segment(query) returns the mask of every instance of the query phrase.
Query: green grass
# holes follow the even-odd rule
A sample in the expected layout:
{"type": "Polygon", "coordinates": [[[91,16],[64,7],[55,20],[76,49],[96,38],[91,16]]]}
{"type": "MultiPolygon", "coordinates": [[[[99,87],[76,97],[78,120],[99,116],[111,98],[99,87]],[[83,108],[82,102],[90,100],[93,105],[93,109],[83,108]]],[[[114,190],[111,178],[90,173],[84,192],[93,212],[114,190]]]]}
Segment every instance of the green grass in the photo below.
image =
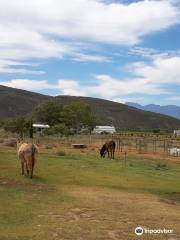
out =
{"type": "MultiPolygon", "coordinates": [[[[60,158],[56,156],[49,156],[41,155],[40,162],[41,162],[40,173],[43,181],[48,181],[49,184],[73,185],[86,186],[90,187],[93,186],[111,188],[122,190],[141,192],[147,192],[155,194],[170,194],[174,192],[178,192],[180,189],[179,183],[180,175],[180,164],[168,162],[166,162],[166,167],[157,168],[159,162],[164,162],[160,161],[140,158],[129,158],[125,164],[123,159],[114,160],[105,159],[101,159],[96,156],[86,156],[75,154],[68,154],[68,155],[60,158]]],[[[164,166],[164,164],[160,164],[160,166],[164,166]]]]}
{"type": "MultiPolygon", "coordinates": [[[[156,197],[174,201],[178,206],[180,201],[180,163],[146,159],[138,157],[127,158],[126,165],[123,158],[115,159],[117,160],[102,159],[94,155],[86,155],[70,153],[66,153],[65,156],[58,156],[55,154],[40,154],[38,160],[37,167],[34,178],[31,180],[20,175],[20,165],[17,159],[15,151],[0,151],[0,239],[9,240],[25,240],[30,239],[35,240],[46,239],[44,240],[54,239],[78,239],[79,234],[78,227],[72,223],[70,228],[70,223],[66,214],[72,207],[93,207],[87,200],[85,201],[66,190],[75,187],[85,189],[104,189],[110,193],[119,192],[137,194],[152,194],[156,197]],[[51,212],[59,212],[61,216],[52,222],[51,217],[47,218],[51,212]],[[61,238],[56,233],[57,229],[61,227],[61,238]],[[62,221],[60,217],[65,216],[62,221]],[[46,217],[41,217],[44,213],[46,217]]],[[[86,239],[101,239],[104,229],[96,229],[97,225],[93,223],[82,226],[84,232],[89,231],[88,226],[92,228],[86,239]]],[[[98,204],[97,202],[91,204],[98,204]]],[[[85,224],[80,222],[79,224],[85,224]]]]}

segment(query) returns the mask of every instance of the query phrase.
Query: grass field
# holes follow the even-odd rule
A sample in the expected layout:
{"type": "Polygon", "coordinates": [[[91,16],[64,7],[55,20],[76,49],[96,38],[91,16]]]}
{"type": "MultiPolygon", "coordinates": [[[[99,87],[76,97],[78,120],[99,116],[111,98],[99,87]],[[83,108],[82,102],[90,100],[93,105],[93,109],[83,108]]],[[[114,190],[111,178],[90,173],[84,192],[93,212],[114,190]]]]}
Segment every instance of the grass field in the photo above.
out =
{"type": "Polygon", "coordinates": [[[77,240],[104,240],[108,239],[117,240],[148,239],[167,239],[171,240],[180,239],[180,160],[176,162],[158,160],[146,159],[142,157],[128,157],[125,165],[123,157],[112,160],[99,158],[96,152],[91,154],[78,152],[66,152],[65,156],[58,156],[50,150],[46,153],[42,151],[39,155],[34,178],[31,180],[20,175],[20,165],[17,159],[15,149],[6,148],[0,148],[0,240],[58,240],[62,239],[77,240]],[[165,228],[174,230],[173,234],[164,235],[160,234],[158,236],[145,234],[137,239],[133,229],[138,226],[146,227],[150,229],[165,228]]]}

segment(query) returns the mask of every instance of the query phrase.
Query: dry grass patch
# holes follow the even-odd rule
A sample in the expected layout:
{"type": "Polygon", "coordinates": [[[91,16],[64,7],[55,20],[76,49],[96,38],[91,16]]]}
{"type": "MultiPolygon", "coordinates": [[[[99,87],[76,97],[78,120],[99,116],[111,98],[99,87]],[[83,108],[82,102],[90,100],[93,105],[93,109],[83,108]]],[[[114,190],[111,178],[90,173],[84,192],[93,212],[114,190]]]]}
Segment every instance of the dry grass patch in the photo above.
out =
{"type": "MultiPolygon", "coordinates": [[[[160,228],[174,229],[174,234],[168,235],[159,235],[157,239],[180,239],[179,220],[180,204],[174,204],[172,205],[166,202],[162,202],[160,198],[150,194],[145,194],[121,192],[104,188],[100,188],[69,186],[63,187],[64,192],[75,199],[71,206],[65,206],[64,209],[58,209],[53,213],[46,215],[46,220],[44,224],[48,224],[47,234],[51,233],[52,239],[82,239],[91,240],[98,239],[120,240],[135,239],[134,229],[138,226],[155,229],[160,228]]],[[[150,236],[146,235],[140,239],[154,239],[155,236],[150,236]]]]}

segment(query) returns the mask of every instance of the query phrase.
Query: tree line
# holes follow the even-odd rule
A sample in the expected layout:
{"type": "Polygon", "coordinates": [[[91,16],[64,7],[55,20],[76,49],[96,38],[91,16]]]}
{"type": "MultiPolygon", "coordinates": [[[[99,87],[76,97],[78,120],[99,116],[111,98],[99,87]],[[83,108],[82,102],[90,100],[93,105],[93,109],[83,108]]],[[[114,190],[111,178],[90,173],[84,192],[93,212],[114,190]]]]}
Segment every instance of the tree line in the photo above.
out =
{"type": "Polygon", "coordinates": [[[58,102],[54,100],[49,100],[51,101],[46,101],[37,106],[29,116],[19,116],[5,121],[1,123],[3,128],[8,131],[19,134],[21,137],[27,135],[32,138],[34,130],[32,126],[34,122],[35,123],[48,124],[51,128],[44,130],[44,134],[49,134],[47,135],[56,134],[67,135],[74,134],[79,132],[83,130],[91,132],[95,126],[97,121],[94,116],[90,105],[86,103],[82,102],[76,102],[66,105],[62,105],[58,103],[58,102]]]}

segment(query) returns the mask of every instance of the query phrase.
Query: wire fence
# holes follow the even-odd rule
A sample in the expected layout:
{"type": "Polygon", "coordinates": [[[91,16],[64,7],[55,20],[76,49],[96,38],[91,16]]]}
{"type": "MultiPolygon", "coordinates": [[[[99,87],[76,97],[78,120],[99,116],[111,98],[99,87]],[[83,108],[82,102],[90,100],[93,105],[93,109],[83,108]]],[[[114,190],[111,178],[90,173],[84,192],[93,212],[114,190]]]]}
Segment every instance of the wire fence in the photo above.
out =
{"type": "Polygon", "coordinates": [[[173,148],[180,148],[180,140],[164,139],[156,139],[144,137],[126,137],[122,136],[120,137],[116,135],[73,135],[75,136],[61,137],[44,137],[36,138],[36,142],[39,143],[50,143],[55,142],[58,144],[67,145],[65,146],[70,146],[73,144],[83,144],[88,146],[89,147],[95,147],[100,148],[105,142],[110,140],[114,140],[116,144],[116,152],[120,153],[121,152],[125,152],[130,153],[132,152],[140,154],[147,154],[145,153],[154,154],[158,153],[160,154],[169,155],[169,150],[173,148]]]}

